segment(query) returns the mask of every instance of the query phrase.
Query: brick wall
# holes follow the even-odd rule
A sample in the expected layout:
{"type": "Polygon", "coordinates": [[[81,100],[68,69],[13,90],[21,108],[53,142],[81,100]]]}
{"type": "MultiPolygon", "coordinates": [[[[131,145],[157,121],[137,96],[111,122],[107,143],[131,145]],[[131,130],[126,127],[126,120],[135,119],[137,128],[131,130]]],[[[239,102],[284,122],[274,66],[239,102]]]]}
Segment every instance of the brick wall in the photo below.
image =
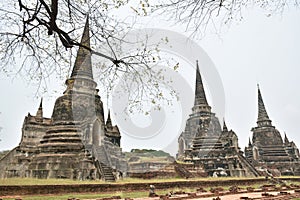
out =
{"type": "MultiPolygon", "coordinates": [[[[238,186],[258,184],[262,184],[266,183],[265,178],[256,178],[254,179],[227,180],[211,181],[196,181],[192,180],[186,181],[160,182],[139,183],[109,184],[89,184],[67,185],[52,185],[18,186],[0,186],[0,196],[17,195],[30,195],[53,194],[80,193],[99,193],[106,192],[129,191],[149,191],[149,185],[155,185],[155,189],[164,189],[177,187],[180,188],[191,188],[208,187],[229,186],[238,185],[238,186]]],[[[291,180],[295,181],[300,182],[300,178],[285,178],[281,180],[291,180]]]]}

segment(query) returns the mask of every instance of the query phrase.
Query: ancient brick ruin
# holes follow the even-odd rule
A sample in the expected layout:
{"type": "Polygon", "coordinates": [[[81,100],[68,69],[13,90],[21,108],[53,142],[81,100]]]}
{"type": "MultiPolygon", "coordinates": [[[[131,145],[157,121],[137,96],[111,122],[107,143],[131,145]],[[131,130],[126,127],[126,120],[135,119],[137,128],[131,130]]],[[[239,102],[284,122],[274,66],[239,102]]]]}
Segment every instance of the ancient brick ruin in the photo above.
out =
{"type": "Polygon", "coordinates": [[[300,170],[299,151],[296,145],[293,141],[289,141],[286,135],[283,142],[280,132],[273,126],[267,114],[259,87],[258,89],[258,114],[257,127],[252,128],[253,136],[252,140],[245,149],[245,158],[239,147],[237,135],[231,130],[229,131],[224,121],[222,130],[218,119],[212,111],[207,101],[198,64],[197,62],[196,78],[195,97],[194,105],[192,109],[192,113],[187,120],[185,129],[178,139],[179,148],[177,158],[187,163],[192,163],[203,167],[206,172],[211,176],[222,171],[224,175],[235,176],[247,176],[270,175],[274,174],[279,175],[300,175],[300,170]]]}
{"type": "Polygon", "coordinates": [[[262,97],[261,92],[258,86],[258,113],[257,126],[251,129],[253,133],[252,139],[252,143],[250,139],[248,145],[245,149],[245,154],[247,159],[257,168],[262,170],[266,169],[273,170],[278,170],[283,175],[300,175],[300,168],[299,151],[297,147],[293,141],[290,142],[285,134],[284,142],[280,133],[273,125],[267,113],[262,97]]]}
{"type": "Polygon", "coordinates": [[[169,176],[177,176],[189,178],[196,176],[259,176],[262,170],[276,170],[282,175],[300,175],[300,166],[299,151],[295,143],[289,140],[285,134],[284,142],[280,133],[272,124],[266,111],[261,94],[258,88],[258,114],[257,127],[252,128],[253,136],[245,150],[245,157],[238,144],[238,138],[235,132],[227,128],[225,120],[222,127],[218,119],[207,101],[199,68],[197,61],[194,105],[187,121],[185,129],[178,138],[179,148],[177,158],[180,162],[179,164],[168,159],[152,160],[139,158],[133,158],[127,162],[120,146],[121,136],[117,126],[113,126],[109,112],[105,123],[103,104],[98,93],[97,85],[93,78],[92,62],[90,48],[89,23],[87,19],[81,42],[70,78],[66,80],[66,91],[56,100],[51,118],[43,117],[43,105],[42,100],[35,116],[29,114],[25,117],[22,129],[21,143],[0,160],[0,178],[23,177],[46,178],[64,178],[81,180],[90,179],[103,179],[107,181],[114,181],[118,175],[127,173],[133,177],[146,178],[169,176]]]}
{"type": "Polygon", "coordinates": [[[105,124],[103,105],[100,97],[96,88],[97,85],[93,78],[92,66],[90,48],[89,23],[87,19],[84,30],[81,42],[82,47],[79,48],[72,73],[69,79],[66,80],[66,91],[56,100],[51,118],[44,118],[43,113],[42,101],[35,116],[29,114],[25,118],[22,130],[22,138],[20,144],[0,160],[0,178],[19,177],[54,178],[63,178],[83,180],[86,179],[103,179],[109,181],[114,181],[116,172],[127,172],[127,163],[120,147],[120,133],[117,126],[113,126],[109,114],[105,124]]]}
{"type": "Polygon", "coordinates": [[[187,120],[185,129],[179,137],[178,140],[179,146],[178,159],[188,163],[192,163],[203,167],[210,176],[216,175],[233,176],[258,176],[258,173],[255,169],[245,158],[238,145],[238,137],[232,130],[228,131],[225,121],[222,129],[218,119],[212,111],[207,101],[199,69],[198,63],[197,61],[196,77],[195,98],[194,105],[192,109],[192,113],[187,120]]]}

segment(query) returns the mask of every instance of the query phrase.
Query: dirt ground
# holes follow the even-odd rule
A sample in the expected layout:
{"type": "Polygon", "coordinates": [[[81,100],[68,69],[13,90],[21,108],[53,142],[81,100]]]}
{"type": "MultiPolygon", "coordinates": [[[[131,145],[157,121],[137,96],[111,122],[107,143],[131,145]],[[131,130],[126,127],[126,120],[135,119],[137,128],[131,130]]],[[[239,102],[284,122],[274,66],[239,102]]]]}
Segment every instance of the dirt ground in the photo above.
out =
{"type": "MultiPolygon", "coordinates": [[[[196,193],[199,198],[195,197],[191,198],[189,198],[187,194],[177,195],[173,195],[168,198],[171,199],[175,199],[173,200],[182,199],[205,200],[212,200],[218,197],[222,200],[240,200],[246,198],[244,197],[248,197],[249,200],[252,199],[259,200],[257,199],[274,200],[272,199],[285,200],[292,199],[297,198],[295,197],[300,198],[300,193],[295,193],[295,190],[287,190],[289,191],[284,191],[291,195],[288,195],[280,194],[280,192],[278,191],[266,192],[270,195],[274,195],[268,197],[261,195],[265,192],[259,191],[261,192],[237,193],[239,194],[214,195],[213,197],[213,194],[209,192],[203,193],[196,193]],[[291,194],[292,196],[293,194],[294,198],[292,198],[291,194]],[[203,197],[205,196],[211,196],[209,197],[203,197]]],[[[134,200],[164,200],[163,198],[159,197],[145,197],[141,198],[131,198],[134,200]]],[[[7,196],[4,198],[13,199],[22,199],[22,197],[20,196],[7,196]]],[[[97,198],[98,199],[80,199],[83,200],[102,200],[97,198]]],[[[109,199],[112,200],[114,199],[109,199]]]]}
{"type": "MultiPolygon", "coordinates": [[[[271,196],[264,196],[261,194],[266,193],[261,191],[259,192],[255,192],[243,193],[233,194],[219,195],[212,196],[212,193],[209,192],[205,193],[198,194],[196,195],[200,198],[195,197],[189,198],[187,194],[179,195],[173,195],[167,199],[172,199],[176,200],[181,199],[205,200],[212,200],[217,198],[218,197],[222,200],[236,200],[247,199],[244,197],[248,197],[249,200],[251,199],[255,199],[271,200],[275,199],[282,200],[286,200],[291,199],[300,198],[300,193],[295,193],[295,190],[287,190],[289,191],[284,191],[288,193],[289,194],[280,194],[280,191],[265,192],[270,195],[271,196]],[[200,197],[202,196],[207,196],[210,195],[210,197],[200,197]]],[[[165,200],[164,198],[160,197],[146,197],[142,198],[131,198],[134,200],[165,200]]],[[[87,199],[90,200],[100,200],[98,199],[87,199]]]]}
{"type": "MultiPolygon", "coordinates": [[[[288,195],[279,195],[279,192],[269,192],[267,193],[275,196],[271,197],[264,197],[262,196],[262,192],[256,192],[252,193],[247,193],[237,194],[233,194],[221,196],[218,197],[222,200],[240,200],[242,196],[243,197],[247,197],[250,199],[279,199],[283,200],[286,199],[290,199],[288,196],[288,195]],[[274,198],[277,196],[278,195],[278,198],[274,198]],[[280,196],[280,198],[279,197],[280,196]]],[[[213,196],[215,197],[192,198],[190,199],[197,200],[211,200],[215,198],[217,198],[217,196],[213,196]]],[[[145,197],[147,198],[136,198],[133,200],[158,200],[161,198],[157,197],[153,198],[145,197]]],[[[180,197],[180,196],[173,196],[174,197],[170,197],[170,199],[174,198],[175,199],[180,198],[180,197]]],[[[294,191],[287,191],[291,194],[294,194],[294,191]]],[[[298,198],[300,197],[300,193],[298,197],[298,198]]],[[[184,197],[186,196],[181,196],[181,197],[184,197]]],[[[183,199],[187,199],[189,198],[185,198],[183,199]]]]}
{"type": "MultiPolygon", "coordinates": [[[[260,192],[256,192],[254,193],[250,193],[236,194],[221,196],[221,200],[240,200],[242,196],[243,197],[247,197],[251,199],[258,199],[262,198],[262,193],[260,192]]],[[[278,192],[267,192],[270,194],[276,196],[280,193],[278,192]]],[[[199,198],[199,199],[204,200],[212,200],[213,197],[208,197],[210,198],[199,198]]],[[[292,194],[295,192],[293,191],[287,191],[292,194]]],[[[280,196],[284,197],[283,195],[280,196]]],[[[198,199],[194,199],[197,200],[198,200],[198,199]]]]}

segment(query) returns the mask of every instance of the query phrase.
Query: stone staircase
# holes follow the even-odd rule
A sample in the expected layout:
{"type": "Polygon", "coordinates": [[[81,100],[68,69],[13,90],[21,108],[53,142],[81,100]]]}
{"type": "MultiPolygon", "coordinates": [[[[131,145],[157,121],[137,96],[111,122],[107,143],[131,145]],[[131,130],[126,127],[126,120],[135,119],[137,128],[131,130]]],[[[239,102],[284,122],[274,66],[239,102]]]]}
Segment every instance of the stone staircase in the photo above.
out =
{"type": "Polygon", "coordinates": [[[249,162],[249,161],[242,156],[243,155],[238,154],[238,157],[244,169],[246,169],[250,170],[250,172],[254,175],[252,176],[258,177],[259,175],[258,171],[256,170],[254,166],[250,163],[249,162]]]}
{"type": "Polygon", "coordinates": [[[95,163],[96,168],[97,166],[98,173],[100,173],[103,179],[108,182],[115,182],[116,180],[115,176],[113,175],[112,168],[107,166],[99,161],[100,160],[96,160],[95,163]]]}
{"type": "Polygon", "coordinates": [[[174,167],[175,171],[180,177],[185,178],[190,178],[194,177],[192,173],[181,165],[176,162],[174,162],[174,167]]]}
{"type": "Polygon", "coordinates": [[[107,155],[104,147],[102,146],[98,146],[100,147],[93,147],[92,149],[92,153],[94,161],[94,163],[96,167],[98,172],[105,181],[112,182],[116,181],[116,179],[114,175],[113,174],[113,169],[109,166],[111,166],[107,155]]]}
{"type": "Polygon", "coordinates": [[[107,166],[111,166],[111,164],[105,149],[103,146],[100,146],[96,148],[95,147],[94,152],[95,150],[94,155],[99,161],[107,166]]]}

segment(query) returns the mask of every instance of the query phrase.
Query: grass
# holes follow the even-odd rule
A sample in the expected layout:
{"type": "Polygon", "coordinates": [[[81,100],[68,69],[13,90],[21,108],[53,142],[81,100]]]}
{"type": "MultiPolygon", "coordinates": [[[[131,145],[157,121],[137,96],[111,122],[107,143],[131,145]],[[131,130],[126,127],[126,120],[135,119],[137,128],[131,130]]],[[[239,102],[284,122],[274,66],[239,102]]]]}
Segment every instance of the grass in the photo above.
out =
{"type": "MultiPolygon", "coordinates": [[[[115,183],[143,183],[160,182],[165,182],[182,181],[218,181],[231,180],[235,180],[252,179],[257,179],[257,177],[250,178],[248,177],[220,177],[216,178],[212,177],[209,177],[205,178],[191,178],[187,179],[183,178],[164,178],[146,179],[130,178],[126,178],[122,180],[119,180],[115,183]]],[[[261,177],[259,178],[263,178],[265,177],[261,177]]]]}
{"type": "MultiPolygon", "coordinates": [[[[25,178],[8,178],[6,179],[0,179],[0,185],[62,185],[83,184],[106,184],[106,182],[99,180],[90,180],[82,181],[66,179],[45,179],[25,178]]],[[[173,178],[167,179],[148,179],[150,180],[131,178],[126,178],[122,180],[118,180],[118,181],[114,183],[109,183],[111,184],[126,183],[140,183],[157,182],[178,181],[183,181],[187,179],[177,179],[173,178]]]]}
{"type": "MultiPolygon", "coordinates": [[[[90,180],[82,181],[66,179],[46,179],[24,178],[8,178],[6,179],[0,179],[0,185],[59,185],[80,184],[105,184],[106,182],[99,180],[90,180]]],[[[167,178],[145,179],[129,178],[125,178],[116,182],[110,184],[127,183],[143,183],[162,182],[183,181],[206,181],[235,180],[248,179],[250,178],[228,177],[222,177],[216,178],[210,177],[208,178],[193,178],[189,179],[177,178],[167,178]]]]}
{"type": "MultiPolygon", "coordinates": [[[[24,178],[8,178],[6,179],[0,179],[0,185],[59,185],[90,184],[106,184],[106,182],[99,180],[90,180],[82,181],[66,179],[46,179],[24,178]]],[[[145,179],[129,178],[125,178],[121,180],[119,180],[114,183],[109,183],[111,184],[134,183],[143,183],[164,182],[185,181],[214,181],[233,180],[237,180],[248,179],[250,178],[238,177],[220,177],[216,178],[210,177],[208,178],[193,178],[189,179],[177,178],[167,178],[145,179]]],[[[283,177],[286,178],[300,178],[298,177],[283,177]]],[[[300,183],[298,182],[294,182],[298,184],[300,183]]]]}
{"type": "MultiPolygon", "coordinates": [[[[73,194],[52,195],[34,196],[17,196],[23,199],[21,200],[65,200],[69,198],[89,199],[93,199],[100,198],[116,196],[121,196],[121,198],[129,197],[132,198],[136,198],[147,197],[149,193],[148,191],[141,191],[127,192],[123,192],[119,191],[121,192],[107,193],[93,193],[81,194],[77,194],[71,193],[73,194]]],[[[195,192],[196,190],[192,188],[169,188],[171,189],[161,190],[156,190],[157,195],[164,195],[171,191],[179,191],[179,190],[187,192],[195,192]]],[[[17,197],[13,197],[9,198],[3,198],[3,200],[9,200],[14,199],[17,197]]]]}
{"type": "MultiPolygon", "coordinates": [[[[82,194],[70,194],[56,195],[52,195],[34,196],[18,196],[22,198],[22,200],[65,200],[70,198],[89,199],[94,199],[107,197],[116,196],[121,196],[122,198],[129,197],[133,198],[144,197],[148,195],[148,192],[130,192],[132,193],[126,192],[117,192],[113,193],[105,193],[99,194],[101,193],[82,194]]],[[[13,198],[3,198],[3,200],[8,200],[15,199],[15,197],[11,197],[13,198]]]]}
{"type": "Polygon", "coordinates": [[[5,179],[0,179],[0,185],[62,185],[81,184],[98,184],[105,183],[105,182],[100,180],[94,181],[76,181],[68,179],[44,179],[26,178],[9,178],[5,179]]]}

